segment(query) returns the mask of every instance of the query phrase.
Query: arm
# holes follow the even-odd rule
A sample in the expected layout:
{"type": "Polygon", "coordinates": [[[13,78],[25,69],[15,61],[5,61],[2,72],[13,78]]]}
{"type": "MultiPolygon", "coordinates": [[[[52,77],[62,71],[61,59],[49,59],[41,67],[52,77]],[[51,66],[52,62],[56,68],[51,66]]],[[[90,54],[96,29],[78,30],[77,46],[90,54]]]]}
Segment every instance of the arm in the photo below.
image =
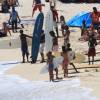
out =
{"type": "Polygon", "coordinates": [[[8,31],[10,35],[11,37],[11,33],[8,27],[7,31],[8,31]]]}
{"type": "Polygon", "coordinates": [[[27,36],[26,37],[31,38],[33,37],[25,34],[23,35],[27,36]]]}
{"type": "Polygon", "coordinates": [[[18,12],[17,13],[17,17],[20,23],[20,21],[21,21],[19,17],[18,12]]]}
{"type": "Polygon", "coordinates": [[[55,11],[55,15],[58,23],[58,13],[59,12],[55,11]]]}
{"type": "Polygon", "coordinates": [[[35,3],[35,0],[33,0],[33,2],[32,7],[35,3]]]}
{"type": "Polygon", "coordinates": [[[12,14],[10,12],[9,24],[11,19],[12,18],[12,14]]]}

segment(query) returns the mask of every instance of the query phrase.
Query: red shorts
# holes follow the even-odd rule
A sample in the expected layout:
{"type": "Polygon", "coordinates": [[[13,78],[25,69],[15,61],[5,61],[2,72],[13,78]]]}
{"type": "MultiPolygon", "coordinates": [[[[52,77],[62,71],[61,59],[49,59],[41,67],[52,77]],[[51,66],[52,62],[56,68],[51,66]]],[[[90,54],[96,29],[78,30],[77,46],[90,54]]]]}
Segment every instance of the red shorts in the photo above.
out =
{"type": "Polygon", "coordinates": [[[40,12],[42,9],[42,5],[35,5],[33,9],[33,11],[37,10],[38,8],[40,12]]]}
{"type": "Polygon", "coordinates": [[[88,55],[89,56],[96,56],[96,52],[95,48],[89,48],[88,55]]]}

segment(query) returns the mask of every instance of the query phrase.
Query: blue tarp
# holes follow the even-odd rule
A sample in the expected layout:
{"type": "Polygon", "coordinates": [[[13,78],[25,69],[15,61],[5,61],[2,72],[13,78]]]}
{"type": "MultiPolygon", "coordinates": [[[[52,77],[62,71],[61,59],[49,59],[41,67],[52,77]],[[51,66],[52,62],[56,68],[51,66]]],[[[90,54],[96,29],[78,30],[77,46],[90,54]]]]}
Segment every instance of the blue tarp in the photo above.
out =
{"type": "Polygon", "coordinates": [[[79,13],[75,16],[72,18],[67,22],[65,23],[70,27],[81,27],[82,25],[82,21],[85,20],[86,22],[86,27],[89,27],[91,25],[92,21],[91,17],[90,16],[91,13],[89,12],[83,12],[79,13]]]}

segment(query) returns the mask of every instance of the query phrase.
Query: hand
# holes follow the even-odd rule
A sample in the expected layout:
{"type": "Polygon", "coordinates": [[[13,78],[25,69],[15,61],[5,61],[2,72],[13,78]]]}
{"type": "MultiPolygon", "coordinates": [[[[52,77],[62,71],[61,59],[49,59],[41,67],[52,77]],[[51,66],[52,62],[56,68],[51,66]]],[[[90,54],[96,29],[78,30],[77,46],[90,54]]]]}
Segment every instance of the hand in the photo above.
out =
{"type": "Polygon", "coordinates": [[[9,46],[11,46],[11,42],[9,42],[9,46]]]}
{"type": "Polygon", "coordinates": [[[20,18],[19,20],[19,24],[21,22],[20,18]]]}
{"type": "Polygon", "coordinates": [[[8,22],[9,26],[11,23],[10,19],[8,22]]]}

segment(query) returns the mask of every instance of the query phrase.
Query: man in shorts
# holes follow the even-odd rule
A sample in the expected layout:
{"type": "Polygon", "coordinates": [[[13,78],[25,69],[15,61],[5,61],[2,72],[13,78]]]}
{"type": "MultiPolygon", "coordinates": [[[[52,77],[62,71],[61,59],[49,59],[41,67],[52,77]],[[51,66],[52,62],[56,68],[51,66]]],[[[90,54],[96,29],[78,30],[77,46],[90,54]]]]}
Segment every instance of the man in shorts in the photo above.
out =
{"type": "Polygon", "coordinates": [[[95,6],[94,8],[93,6],[93,12],[91,13],[92,23],[93,27],[97,30],[100,25],[100,13],[95,6]]]}
{"type": "Polygon", "coordinates": [[[34,12],[38,9],[41,13],[42,11],[42,6],[46,6],[43,4],[41,4],[41,0],[33,0],[33,7],[32,16],[33,18],[34,12]]]}

